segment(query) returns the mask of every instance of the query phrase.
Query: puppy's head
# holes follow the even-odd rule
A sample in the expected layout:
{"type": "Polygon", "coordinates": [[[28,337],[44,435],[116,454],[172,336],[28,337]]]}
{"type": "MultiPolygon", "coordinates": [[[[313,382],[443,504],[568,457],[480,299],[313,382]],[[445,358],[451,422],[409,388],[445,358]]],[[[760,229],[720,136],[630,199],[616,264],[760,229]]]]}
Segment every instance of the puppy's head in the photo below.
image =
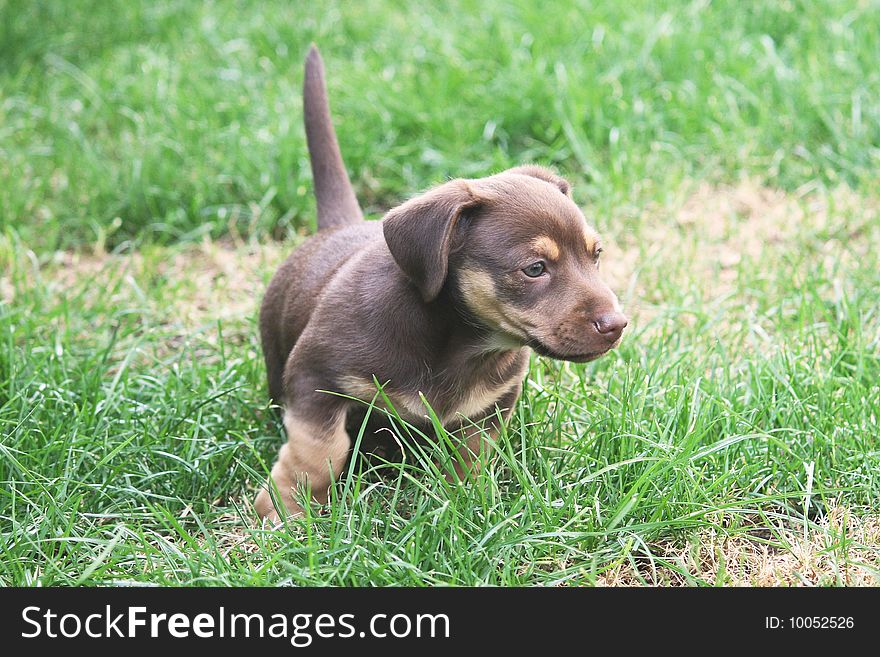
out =
{"type": "Polygon", "coordinates": [[[529,165],[479,180],[453,180],[407,202],[389,212],[382,226],[388,247],[399,266],[420,291],[426,303],[434,300],[446,284],[460,303],[495,335],[500,346],[530,346],[543,356],[578,362],[593,360],[617,345],[627,324],[616,297],[599,275],[600,240],[570,197],[570,185],[548,169],[529,165]]]}

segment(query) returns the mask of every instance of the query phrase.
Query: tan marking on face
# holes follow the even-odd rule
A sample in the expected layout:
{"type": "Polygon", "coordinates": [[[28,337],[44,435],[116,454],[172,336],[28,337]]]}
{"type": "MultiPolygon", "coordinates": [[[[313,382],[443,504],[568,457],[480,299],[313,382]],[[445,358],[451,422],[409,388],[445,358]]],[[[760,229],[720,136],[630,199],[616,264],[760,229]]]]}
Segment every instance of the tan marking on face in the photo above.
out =
{"type": "Polygon", "coordinates": [[[531,241],[531,246],[540,254],[551,260],[558,260],[560,253],[560,249],[556,241],[548,236],[540,236],[531,241]]]}
{"type": "Polygon", "coordinates": [[[596,247],[598,242],[598,236],[595,232],[588,228],[584,232],[584,238],[586,247],[588,252],[592,253],[596,247]]]}
{"type": "Polygon", "coordinates": [[[461,291],[469,308],[482,319],[516,337],[527,341],[528,337],[522,329],[516,326],[509,320],[504,311],[507,307],[497,297],[492,279],[488,273],[478,270],[462,269],[460,275],[461,291]]]}

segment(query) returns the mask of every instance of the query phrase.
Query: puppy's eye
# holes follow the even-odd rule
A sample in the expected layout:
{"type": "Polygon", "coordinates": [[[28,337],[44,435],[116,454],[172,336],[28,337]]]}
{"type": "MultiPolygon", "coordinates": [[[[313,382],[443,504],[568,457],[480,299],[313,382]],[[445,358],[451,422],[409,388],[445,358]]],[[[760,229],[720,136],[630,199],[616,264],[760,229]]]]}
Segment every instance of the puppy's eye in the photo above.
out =
{"type": "Polygon", "coordinates": [[[545,272],[545,265],[543,261],[537,261],[522,269],[523,273],[524,273],[529,277],[534,278],[538,277],[545,272]]]}

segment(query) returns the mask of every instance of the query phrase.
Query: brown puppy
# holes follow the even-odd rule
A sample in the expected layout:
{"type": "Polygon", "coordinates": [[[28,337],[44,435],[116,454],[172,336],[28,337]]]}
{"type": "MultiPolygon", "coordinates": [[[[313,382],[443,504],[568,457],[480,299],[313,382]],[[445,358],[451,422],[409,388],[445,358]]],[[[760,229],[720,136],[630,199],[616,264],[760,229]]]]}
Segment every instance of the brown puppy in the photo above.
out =
{"type": "MultiPolygon", "coordinates": [[[[498,413],[508,418],[520,393],[531,349],[544,356],[578,362],[593,360],[616,346],[627,323],[615,296],[598,275],[599,238],[570,197],[570,184],[549,170],[535,166],[518,167],[483,179],[449,181],[392,209],[381,222],[364,222],[340,156],[327,105],[321,58],[314,46],[307,57],[304,96],[305,122],[317,198],[319,232],[294,251],[272,279],[261,308],[260,327],[271,397],[281,405],[288,439],[270,473],[282,502],[292,514],[302,511],[294,498],[296,488],[308,485],[314,498],[325,503],[331,481],[339,476],[352,448],[345,421],[362,404],[323,391],[334,391],[368,402],[376,395],[375,376],[398,412],[415,427],[429,428],[423,394],[448,430],[460,436],[462,460],[455,470],[473,472],[481,446],[473,422],[495,433],[498,413]]],[[[260,490],[255,503],[259,515],[274,521],[279,517],[267,488],[260,490]]]]}

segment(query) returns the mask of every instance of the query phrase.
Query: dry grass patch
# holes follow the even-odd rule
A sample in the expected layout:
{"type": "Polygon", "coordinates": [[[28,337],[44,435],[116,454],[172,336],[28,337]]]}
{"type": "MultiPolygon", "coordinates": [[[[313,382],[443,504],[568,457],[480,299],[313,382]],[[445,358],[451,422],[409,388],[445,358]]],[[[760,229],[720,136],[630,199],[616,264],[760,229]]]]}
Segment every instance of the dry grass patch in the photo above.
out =
{"type": "MultiPolygon", "coordinates": [[[[733,185],[696,184],[688,191],[683,191],[677,204],[667,207],[650,207],[634,220],[635,231],[624,222],[613,223],[620,228],[607,239],[608,245],[602,267],[603,274],[622,298],[634,327],[650,327],[656,320],[674,310],[676,323],[693,323],[695,319],[687,309],[717,309],[724,319],[713,328],[716,338],[727,342],[743,338],[743,325],[755,325],[759,306],[782,303],[808,278],[810,270],[821,272],[818,295],[835,300],[854,291],[847,289],[846,273],[858,270],[873,258],[873,245],[880,241],[880,198],[862,195],[843,185],[828,191],[807,186],[791,194],[746,180],[733,185]]],[[[766,325],[760,328],[772,335],[773,327],[766,325]]]]}
{"type": "Polygon", "coordinates": [[[768,533],[766,529],[750,533],[728,535],[712,530],[692,538],[683,545],[665,541],[650,546],[650,554],[645,552],[615,566],[598,578],[597,584],[601,586],[676,586],[700,584],[735,586],[806,586],[827,585],[880,586],[880,516],[871,515],[859,516],[840,506],[835,506],[815,524],[808,525],[805,533],[803,526],[776,526],[768,533]]]}
{"type": "Polygon", "coordinates": [[[115,290],[111,303],[122,304],[144,297],[149,299],[148,285],[159,282],[164,291],[160,298],[153,299],[151,304],[156,311],[167,315],[169,322],[191,328],[218,321],[226,322],[244,320],[254,315],[263,292],[264,282],[284,259],[290,248],[277,243],[258,244],[205,241],[199,244],[142,253],[118,254],[88,254],[65,252],[57,253],[44,276],[63,291],[87,283],[97,295],[108,290],[115,290]]]}

